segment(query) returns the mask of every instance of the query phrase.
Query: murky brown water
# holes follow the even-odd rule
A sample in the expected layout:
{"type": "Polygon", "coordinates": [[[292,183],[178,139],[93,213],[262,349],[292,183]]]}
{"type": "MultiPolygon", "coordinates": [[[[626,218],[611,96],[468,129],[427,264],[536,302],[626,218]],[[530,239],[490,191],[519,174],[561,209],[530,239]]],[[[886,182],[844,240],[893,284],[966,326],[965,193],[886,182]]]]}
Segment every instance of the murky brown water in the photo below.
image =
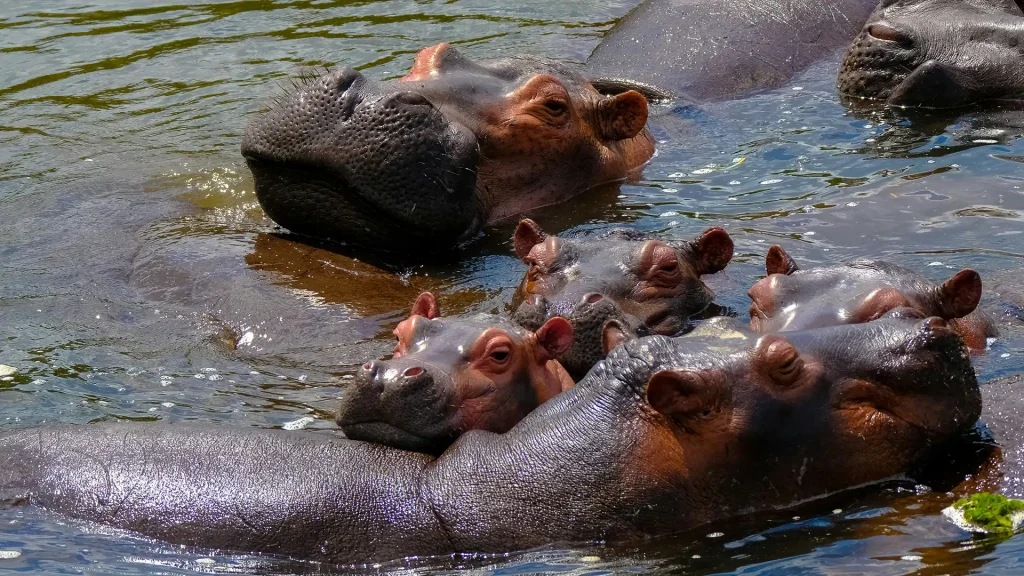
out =
{"type": "MultiPolygon", "coordinates": [[[[609,28],[634,2],[352,1],[249,1],[172,4],[104,1],[97,3],[7,1],[0,8],[0,363],[19,369],[0,384],[0,424],[13,426],[120,419],[208,421],[271,428],[302,421],[310,428],[331,429],[331,412],[353,367],[391,351],[389,332],[420,290],[435,290],[447,312],[503,310],[523,270],[509,252],[507,227],[493,230],[453,262],[397,267],[361,261],[282,237],[257,206],[238,148],[245,117],[304,67],[352,65],[377,78],[403,74],[417,48],[451,40],[476,58],[523,51],[581,62],[609,28]]],[[[661,149],[641,182],[609,197],[590,198],[548,210],[537,217],[548,230],[578,230],[627,224],[683,239],[712,224],[725,226],[737,241],[737,259],[714,281],[722,304],[746,310],[745,288],[760,274],[766,246],[779,241],[802,262],[827,262],[854,256],[888,257],[940,278],[969,265],[988,279],[1024,268],[1024,148],[1015,116],[970,113],[965,118],[851,113],[836,101],[833,58],[776,91],[697,109],[661,108],[654,122],[661,149]]],[[[498,573],[637,571],[860,574],[1019,573],[1024,539],[973,539],[936,515],[951,497],[894,486],[843,495],[794,510],[723,523],[630,550],[557,549],[499,558],[415,560],[387,566],[395,570],[446,571],[459,566],[498,573]]],[[[0,548],[21,550],[18,560],[0,560],[0,568],[103,573],[288,572],[319,568],[241,556],[216,556],[213,566],[195,554],[22,508],[0,512],[0,548]]],[[[977,365],[983,378],[1024,371],[1024,336],[1010,326],[977,365]]]]}

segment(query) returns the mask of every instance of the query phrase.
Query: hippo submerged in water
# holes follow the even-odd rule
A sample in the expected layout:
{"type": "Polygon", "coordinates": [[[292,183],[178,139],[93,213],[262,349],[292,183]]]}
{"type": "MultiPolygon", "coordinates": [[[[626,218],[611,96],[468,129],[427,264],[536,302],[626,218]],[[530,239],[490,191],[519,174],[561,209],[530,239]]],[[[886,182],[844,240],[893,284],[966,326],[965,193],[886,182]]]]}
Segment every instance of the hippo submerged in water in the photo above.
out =
{"type": "Polygon", "coordinates": [[[308,79],[248,123],[241,150],[254,176],[256,196],[269,217],[292,232],[380,248],[444,249],[476,235],[484,226],[584,194],[615,187],[636,174],[653,154],[654,143],[646,128],[649,98],[672,98],[695,102],[735,96],[753,89],[776,86],[812,62],[847,44],[870,12],[875,0],[840,0],[826,4],[803,0],[765,6],[760,1],[724,4],[719,0],[650,0],[620,23],[583,69],[543,58],[515,57],[475,62],[445,43],[423,49],[407,75],[397,81],[379,82],[347,69],[308,79]]]}
{"type": "Polygon", "coordinates": [[[838,86],[841,93],[853,97],[881,100],[893,105],[934,107],[957,107],[988,100],[1024,100],[1024,69],[1021,52],[1024,47],[1024,15],[1019,4],[1011,0],[883,0],[867,22],[845,56],[839,75],[838,86]]]}
{"type": "Polygon", "coordinates": [[[709,228],[692,241],[665,242],[636,231],[617,229],[597,236],[574,238],[548,235],[531,219],[520,221],[513,238],[515,252],[529,267],[515,295],[513,318],[526,328],[537,329],[550,317],[561,316],[572,322],[575,336],[573,345],[562,357],[562,364],[575,378],[580,378],[603,356],[602,333],[606,322],[617,321],[625,329],[640,334],[676,335],[684,329],[691,317],[706,310],[712,303],[713,294],[700,277],[722,271],[731,260],[734,248],[732,239],[723,228],[709,228]]]}
{"type": "Polygon", "coordinates": [[[751,329],[767,333],[872,321],[896,309],[910,309],[918,317],[937,316],[950,322],[951,328],[962,336],[972,350],[985,350],[988,338],[996,336],[997,332],[994,322],[988,315],[976,310],[982,295],[982,280],[976,271],[968,269],[959,271],[940,285],[912,270],[893,263],[877,260],[857,260],[846,263],[802,270],[781,246],[773,245],[766,255],[766,276],[749,290],[751,329]]]}
{"type": "Polygon", "coordinates": [[[563,63],[524,57],[474,62],[447,44],[421,50],[409,74],[396,82],[376,82],[349,68],[309,80],[267,112],[249,121],[241,149],[254,175],[257,197],[269,216],[284,227],[303,234],[384,247],[436,246],[446,248],[477,233],[484,225],[606,186],[615,186],[645,163],[653,152],[653,142],[645,128],[648,110],[646,98],[632,89],[609,95],[601,94],[587,78],[563,63]]]}
{"type": "Polygon", "coordinates": [[[343,396],[336,420],[347,437],[410,450],[439,454],[468,429],[504,433],[538,406],[573,386],[573,381],[556,359],[572,345],[573,333],[570,323],[559,316],[549,319],[532,333],[496,315],[481,315],[465,318],[440,318],[435,297],[425,292],[416,301],[409,317],[396,328],[397,345],[392,361],[372,361],[362,366],[343,396]]]}
{"type": "Polygon", "coordinates": [[[616,348],[577,385],[542,405],[505,434],[468,431],[439,458],[308,432],[295,433],[216,426],[112,424],[27,429],[0,434],[0,495],[7,502],[28,502],[72,517],[95,521],[173,543],[226,550],[262,552],[339,563],[375,561],[413,555],[510,551],[564,541],[623,541],[675,532],[714,520],[787,505],[854,486],[911,474],[942,443],[972,426],[980,410],[979,389],[963,342],[939,318],[886,320],[764,337],[719,326],[683,338],[646,337],[616,348]],[[861,346],[840,345],[855,339],[861,346]]]}

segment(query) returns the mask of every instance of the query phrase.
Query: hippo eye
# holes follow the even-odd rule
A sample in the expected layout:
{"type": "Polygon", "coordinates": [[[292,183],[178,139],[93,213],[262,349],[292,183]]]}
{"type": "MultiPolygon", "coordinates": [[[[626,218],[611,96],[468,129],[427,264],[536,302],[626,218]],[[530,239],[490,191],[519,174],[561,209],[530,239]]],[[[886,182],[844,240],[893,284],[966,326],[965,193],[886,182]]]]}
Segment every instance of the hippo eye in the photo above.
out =
{"type": "Polygon", "coordinates": [[[510,351],[506,348],[502,347],[494,350],[490,353],[490,359],[500,364],[505,363],[510,357],[510,351]]]}
{"type": "Polygon", "coordinates": [[[672,274],[678,270],[678,262],[672,261],[673,262],[668,262],[661,265],[658,269],[659,271],[672,274]]]}
{"type": "Polygon", "coordinates": [[[563,114],[568,111],[568,105],[566,102],[559,100],[548,100],[543,103],[546,110],[550,113],[554,115],[559,115],[563,114]]]}

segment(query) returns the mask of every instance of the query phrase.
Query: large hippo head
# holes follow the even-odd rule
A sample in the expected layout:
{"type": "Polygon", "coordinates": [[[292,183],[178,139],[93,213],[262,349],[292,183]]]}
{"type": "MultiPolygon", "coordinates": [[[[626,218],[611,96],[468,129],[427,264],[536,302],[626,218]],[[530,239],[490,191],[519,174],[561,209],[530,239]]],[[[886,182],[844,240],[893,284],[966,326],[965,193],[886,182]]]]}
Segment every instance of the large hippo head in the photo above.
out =
{"type": "Polygon", "coordinates": [[[391,361],[370,361],[359,370],[353,384],[345,391],[336,420],[348,438],[375,442],[412,451],[439,453],[465,431],[475,429],[504,433],[536,407],[574,384],[555,358],[569,348],[572,340],[572,327],[564,318],[553,318],[532,333],[496,316],[488,315],[466,318],[438,318],[436,299],[429,292],[419,295],[408,319],[400,323],[395,332],[398,341],[391,361]]]}
{"type": "Polygon", "coordinates": [[[520,222],[513,239],[516,253],[529,267],[517,291],[513,316],[516,321],[530,329],[537,329],[548,317],[559,316],[567,318],[573,325],[575,336],[572,348],[562,358],[562,364],[576,377],[581,377],[603,356],[602,331],[607,322],[616,321],[626,329],[643,334],[675,335],[683,330],[691,316],[711,305],[713,294],[700,277],[720,271],[731,261],[734,242],[722,228],[710,228],[692,241],[665,242],[634,231],[617,230],[592,238],[572,238],[547,235],[534,221],[526,219],[520,222]]]}
{"type": "Polygon", "coordinates": [[[475,62],[445,43],[420,51],[409,73],[397,81],[377,82],[350,68],[308,79],[263,113],[250,119],[241,148],[254,176],[257,198],[272,220],[294,232],[370,245],[410,249],[431,246],[447,247],[478,232],[482,225],[564,200],[596,188],[616,185],[650,158],[654,144],[646,130],[647,100],[639,92],[616,86],[613,95],[600,94],[591,82],[568,65],[538,58],[514,57],[475,62]]]}
{"type": "Polygon", "coordinates": [[[841,264],[801,270],[791,256],[780,246],[770,246],[766,259],[766,277],[755,283],[748,293],[752,302],[750,308],[751,328],[760,332],[772,332],[798,330],[831,325],[868,322],[897,311],[913,310],[918,317],[937,316],[949,321],[972,349],[985,349],[987,336],[993,335],[994,326],[982,315],[974,313],[982,295],[982,283],[977,271],[966,269],[959,271],[940,285],[912,270],[889,262],[874,260],[859,260],[841,264]]]}
{"type": "Polygon", "coordinates": [[[1024,99],[1024,61],[1020,55],[1024,45],[1024,14],[1014,0],[883,0],[852,44],[843,61],[838,80],[839,92],[848,96],[880,100],[902,106],[953,107],[991,99],[1024,99]]]}
{"type": "Polygon", "coordinates": [[[613,387],[635,385],[632,402],[639,401],[644,425],[630,432],[637,477],[650,475],[671,486],[689,486],[695,501],[687,500],[683,504],[699,512],[708,501],[731,510],[762,509],[908,473],[925,461],[931,449],[969,429],[978,418],[982,403],[969,356],[961,340],[939,317],[924,319],[884,319],[867,324],[839,326],[774,335],[759,335],[736,328],[732,319],[720,318],[703,324],[688,335],[671,339],[659,336],[636,339],[610,352],[575,389],[580,392],[600,382],[613,387]]]}

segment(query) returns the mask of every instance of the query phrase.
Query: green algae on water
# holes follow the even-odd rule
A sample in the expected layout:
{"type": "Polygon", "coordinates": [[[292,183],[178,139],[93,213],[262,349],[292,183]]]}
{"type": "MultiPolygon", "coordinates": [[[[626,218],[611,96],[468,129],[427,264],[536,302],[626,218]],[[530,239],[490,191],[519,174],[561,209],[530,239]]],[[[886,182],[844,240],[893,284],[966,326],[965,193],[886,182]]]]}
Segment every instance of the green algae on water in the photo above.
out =
{"type": "Polygon", "coordinates": [[[1010,499],[1002,495],[983,492],[959,500],[942,512],[945,515],[963,528],[970,531],[994,534],[1012,534],[1020,529],[1024,523],[1024,501],[1010,499]]]}

